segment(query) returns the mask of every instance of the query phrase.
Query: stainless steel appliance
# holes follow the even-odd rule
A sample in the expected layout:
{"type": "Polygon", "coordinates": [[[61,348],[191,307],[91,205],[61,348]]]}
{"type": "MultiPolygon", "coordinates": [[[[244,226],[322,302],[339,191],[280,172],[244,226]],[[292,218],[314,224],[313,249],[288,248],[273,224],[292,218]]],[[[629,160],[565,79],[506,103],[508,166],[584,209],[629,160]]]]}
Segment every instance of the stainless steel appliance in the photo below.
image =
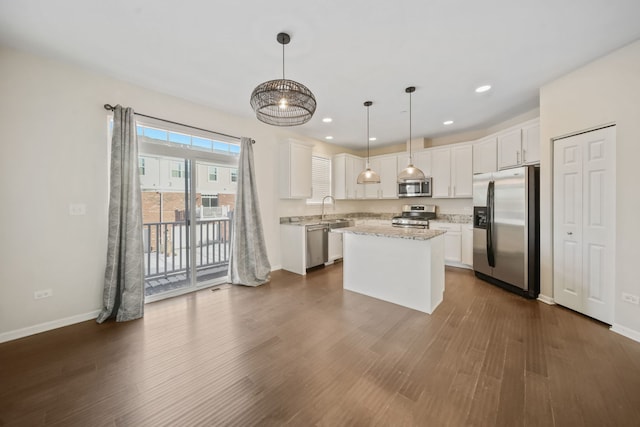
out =
{"type": "Polygon", "coordinates": [[[432,177],[428,177],[423,181],[407,181],[398,183],[398,197],[402,198],[409,197],[431,197],[432,193],[432,177]]]}
{"type": "Polygon", "coordinates": [[[306,240],[307,248],[306,268],[310,268],[322,265],[328,261],[328,239],[329,225],[325,224],[306,225],[306,240]]]}
{"type": "Polygon", "coordinates": [[[473,223],[473,268],[477,277],[529,298],[537,298],[539,291],[539,167],[527,166],[498,172],[473,175],[473,200],[474,204],[473,223]]]}
{"type": "Polygon", "coordinates": [[[392,217],[392,226],[397,227],[425,228],[429,228],[429,220],[436,218],[436,205],[403,205],[401,216],[392,217]]]}

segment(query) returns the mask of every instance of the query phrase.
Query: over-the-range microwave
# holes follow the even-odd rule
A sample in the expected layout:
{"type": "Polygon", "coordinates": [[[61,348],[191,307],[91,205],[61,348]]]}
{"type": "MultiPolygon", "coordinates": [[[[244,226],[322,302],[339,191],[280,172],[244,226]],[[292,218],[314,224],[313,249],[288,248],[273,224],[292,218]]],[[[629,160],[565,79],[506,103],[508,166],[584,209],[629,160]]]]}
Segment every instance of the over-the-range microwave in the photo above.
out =
{"type": "Polygon", "coordinates": [[[404,198],[405,197],[432,197],[432,177],[428,177],[423,181],[410,181],[398,183],[398,197],[404,198]]]}

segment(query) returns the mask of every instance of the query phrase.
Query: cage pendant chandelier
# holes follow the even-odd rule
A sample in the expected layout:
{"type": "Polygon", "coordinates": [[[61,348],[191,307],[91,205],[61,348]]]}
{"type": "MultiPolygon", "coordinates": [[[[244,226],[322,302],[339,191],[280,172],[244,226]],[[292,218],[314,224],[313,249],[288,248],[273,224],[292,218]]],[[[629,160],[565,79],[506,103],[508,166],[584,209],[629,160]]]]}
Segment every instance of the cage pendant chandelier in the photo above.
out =
{"type": "Polygon", "coordinates": [[[265,123],[277,126],[291,126],[302,125],[311,119],[316,109],[316,99],[312,92],[303,84],[285,78],[285,62],[284,49],[291,39],[289,34],[280,32],[277,36],[277,40],[282,46],[282,79],[272,80],[262,83],[255,88],[251,94],[250,103],[256,114],[257,119],[265,123]]]}

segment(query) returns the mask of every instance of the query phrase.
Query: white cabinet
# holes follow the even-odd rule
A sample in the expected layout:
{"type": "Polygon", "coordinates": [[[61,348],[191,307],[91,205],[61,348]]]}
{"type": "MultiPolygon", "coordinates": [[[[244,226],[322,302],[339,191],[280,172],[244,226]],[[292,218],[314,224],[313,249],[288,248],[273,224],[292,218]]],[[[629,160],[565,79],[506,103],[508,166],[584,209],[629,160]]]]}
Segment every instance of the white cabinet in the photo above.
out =
{"type": "Polygon", "coordinates": [[[432,198],[471,198],[473,192],[472,177],[473,149],[471,144],[466,144],[449,148],[440,148],[431,150],[431,169],[433,180],[432,198]]]}
{"type": "Polygon", "coordinates": [[[397,155],[386,155],[382,156],[371,157],[370,164],[371,169],[379,174],[381,181],[379,184],[364,184],[365,196],[367,198],[374,198],[378,199],[383,198],[397,198],[397,155]]]}
{"type": "Polygon", "coordinates": [[[534,122],[522,127],[522,159],[524,164],[536,164],[540,163],[540,132],[539,121],[534,122]]]}
{"type": "Polygon", "coordinates": [[[497,171],[497,140],[495,136],[477,141],[473,143],[473,174],[492,172],[497,171]]]}
{"type": "Polygon", "coordinates": [[[281,258],[282,269],[302,275],[306,275],[306,227],[303,225],[280,224],[281,253],[281,258]]]}
{"type": "Polygon", "coordinates": [[[348,154],[338,154],[333,157],[332,162],[332,172],[333,194],[336,199],[361,199],[365,197],[365,188],[363,184],[357,184],[357,180],[358,174],[364,170],[365,162],[362,158],[348,154]]]}
{"type": "Polygon", "coordinates": [[[473,224],[463,224],[462,229],[461,262],[469,267],[473,266],[473,224]]]}
{"type": "Polygon", "coordinates": [[[343,234],[336,232],[328,232],[328,262],[332,262],[343,257],[343,234]]]}
{"type": "MultiPolygon", "coordinates": [[[[432,154],[431,150],[420,150],[412,153],[412,158],[414,166],[422,170],[426,177],[432,176],[432,154]]],[[[397,154],[397,173],[398,173],[407,167],[409,160],[409,156],[407,152],[397,154]]]]}
{"type": "Polygon", "coordinates": [[[280,198],[285,199],[306,199],[311,197],[312,193],[311,168],[312,162],[312,145],[306,143],[290,140],[279,144],[279,182],[280,198]]]}
{"type": "Polygon", "coordinates": [[[498,153],[498,169],[503,169],[520,166],[526,164],[536,164],[540,162],[539,135],[539,121],[535,120],[519,127],[497,135],[498,153]]]}
{"type": "Polygon", "coordinates": [[[445,230],[446,232],[444,236],[445,254],[445,263],[456,265],[461,263],[461,240],[462,236],[460,224],[436,222],[430,221],[429,229],[438,230],[445,230]]]}

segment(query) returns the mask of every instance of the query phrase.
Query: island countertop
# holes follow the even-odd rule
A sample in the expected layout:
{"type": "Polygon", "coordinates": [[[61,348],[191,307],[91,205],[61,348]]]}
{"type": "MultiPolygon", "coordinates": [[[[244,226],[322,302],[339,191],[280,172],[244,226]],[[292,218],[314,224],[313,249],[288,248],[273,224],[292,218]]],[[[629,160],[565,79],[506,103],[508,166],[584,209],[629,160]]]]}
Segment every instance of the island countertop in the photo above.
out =
{"type": "Polygon", "coordinates": [[[332,232],[347,233],[362,235],[368,235],[380,237],[396,238],[416,240],[428,240],[447,232],[443,230],[437,230],[414,228],[408,228],[388,226],[354,226],[352,227],[341,228],[332,230],[332,232]]]}

